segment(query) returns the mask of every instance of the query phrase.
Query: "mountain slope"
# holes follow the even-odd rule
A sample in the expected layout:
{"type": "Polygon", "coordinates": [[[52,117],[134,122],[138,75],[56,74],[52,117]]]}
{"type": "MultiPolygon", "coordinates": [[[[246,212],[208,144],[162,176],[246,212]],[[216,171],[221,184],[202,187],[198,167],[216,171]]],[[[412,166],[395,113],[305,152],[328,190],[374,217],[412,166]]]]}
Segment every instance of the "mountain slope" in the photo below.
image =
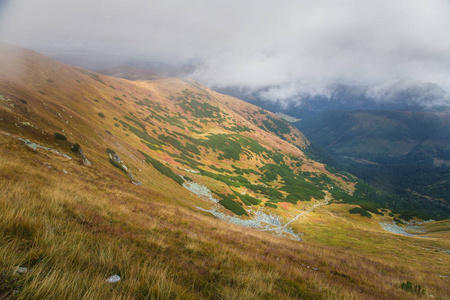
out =
{"type": "Polygon", "coordinates": [[[300,132],[276,116],[237,99],[213,92],[195,82],[169,78],[145,82],[134,82],[108,77],[62,64],[31,51],[1,44],[0,55],[0,186],[2,193],[0,203],[0,297],[35,299],[51,298],[138,299],[256,299],[340,298],[389,299],[421,296],[400,289],[401,283],[409,280],[423,285],[435,295],[448,297],[444,275],[447,244],[445,239],[425,239],[418,248],[410,249],[406,245],[416,241],[401,236],[394,239],[380,227],[379,221],[391,221],[390,211],[367,206],[369,218],[348,212],[359,205],[338,204],[340,197],[360,203],[365,199],[355,178],[347,174],[332,173],[326,166],[308,158],[300,149],[306,149],[309,143],[300,132]],[[112,286],[104,280],[115,273],[123,279],[112,286]],[[212,216],[243,224],[258,225],[250,228],[222,222],[212,216]],[[18,265],[33,270],[21,275],[12,275],[18,265]],[[283,227],[287,230],[271,230],[290,239],[260,230],[283,227]],[[388,256],[392,251],[403,257],[405,261],[388,256]],[[334,204],[318,206],[325,199],[334,200],[334,204]],[[423,248],[439,250],[437,254],[423,248]]]}
{"type": "MultiPolygon", "coordinates": [[[[300,200],[320,199],[324,197],[323,190],[330,190],[333,186],[349,189],[354,185],[345,178],[336,176],[325,170],[324,166],[306,158],[300,149],[308,143],[301,133],[278,117],[237,99],[215,93],[196,83],[172,78],[156,80],[149,82],[133,82],[105,77],[80,69],[69,67],[25,51],[25,64],[14,66],[15,60],[9,61],[11,67],[2,68],[2,77],[15,78],[15,81],[2,82],[8,89],[7,93],[3,93],[5,114],[2,128],[8,128],[10,133],[21,134],[28,138],[54,143],[53,133],[58,133],[67,137],[70,143],[78,143],[86,157],[96,166],[109,169],[114,169],[108,162],[108,155],[116,152],[136,179],[145,184],[148,177],[142,170],[148,167],[144,160],[168,174],[180,184],[186,182],[179,175],[212,188],[223,205],[228,208],[233,207],[242,215],[246,215],[245,208],[254,205],[247,200],[256,198],[273,207],[279,202],[296,203],[300,200]],[[276,173],[280,167],[286,174],[279,177],[276,173]],[[31,67],[40,73],[31,72],[31,67]],[[15,107],[8,107],[10,101],[15,107]]],[[[68,148],[58,146],[59,150],[69,154],[68,148]]]]}
{"type": "Polygon", "coordinates": [[[392,111],[354,111],[350,112],[336,111],[329,111],[309,120],[301,121],[296,124],[311,140],[328,150],[341,162],[348,171],[378,187],[392,192],[400,198],[409,198],[411,209],[427,211],[441,217],[448,218],[450,211],[450,114],[446,112],[414,112],[392,111]]]}

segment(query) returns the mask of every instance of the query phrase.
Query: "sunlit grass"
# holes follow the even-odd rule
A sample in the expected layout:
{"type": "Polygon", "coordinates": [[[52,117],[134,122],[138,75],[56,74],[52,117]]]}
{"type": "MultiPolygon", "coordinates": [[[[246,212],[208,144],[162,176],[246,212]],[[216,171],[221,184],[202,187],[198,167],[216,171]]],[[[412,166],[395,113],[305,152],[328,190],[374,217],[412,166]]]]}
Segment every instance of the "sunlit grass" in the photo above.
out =
{"type": "MultiPolygon", "coordinates": [[[[403,298],[408,295],[398,287],[403,280],[411,280],[443,296],[447,295],[445,281],[434,280],[432,285],[427,269],[392,259],[399,255],[377,255],[412,242],[401,237],[389,250],[389,242],[377,246],[379,253],[369,251],[373,234],[361,235],[351,250],[347,242],[334,246],[327,246],[326,237],[332,234],[351,235],[351,231],[339,222],[319,214],[331,227],[315,227],[324,231],[313,234],[306,228],[307,242],[296,242],[264,233],[224,223],[182,207],[166,203],[163,197],[145,198],[140,190],[125,190],[118,185],[99,190],[93,182],[84,181],[75,174],[65,177],[26,163],[21,159],[3,155],[0,159],[0,188],[2,195],[0,202],[0,268],[19,297],[27,299],[188,299],[211,298],[236,299],[343,298],[386,299],[403,298]],[[14,280],[11,275],[16,266],[28,267],[31,271],[14,280]],[[123,279],[115,285],[104,282],[107,278],[116,273],[123,279]]],[[[423,252],[416,249],[413,256],[404,258],[412,261],[423,252]]],[[[377,240],[385,238],[381,235],[377,240]]]]}

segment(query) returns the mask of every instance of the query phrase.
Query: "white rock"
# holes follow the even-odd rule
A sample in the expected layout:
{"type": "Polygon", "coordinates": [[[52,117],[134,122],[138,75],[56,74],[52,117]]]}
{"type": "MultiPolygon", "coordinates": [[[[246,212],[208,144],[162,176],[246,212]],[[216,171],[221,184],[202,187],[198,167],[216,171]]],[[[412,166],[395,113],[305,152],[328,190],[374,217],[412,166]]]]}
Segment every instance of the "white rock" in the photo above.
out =
{"type": "Polygon", "coordinates": [[[17,267],[13,273],[13,277],[19,277],[19,276],[28,272],[28,269],[24,267],[17,267]]]}
{"type": "Polygon", "coordinates": [[[120,281],[121,280],[120,276],[116,275],[113,275],[106,279],[106,282],[111,283],[116,283],[120,281]]]}

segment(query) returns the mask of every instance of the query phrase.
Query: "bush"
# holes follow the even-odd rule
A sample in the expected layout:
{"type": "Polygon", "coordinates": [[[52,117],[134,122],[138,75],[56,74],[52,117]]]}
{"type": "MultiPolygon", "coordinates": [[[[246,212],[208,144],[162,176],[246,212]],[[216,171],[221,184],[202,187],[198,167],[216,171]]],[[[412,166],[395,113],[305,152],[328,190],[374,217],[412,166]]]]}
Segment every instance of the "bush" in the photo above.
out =
{"type": "Polygon", "coordinates": [[[238,196],[245,204],[250,206],[251,205],[257,205],[261,203],[261,200],[258,199],[249,195],[246,195],[238,194],[238,196]]]}
{"type": "Polygon", "coordinates": [[[79,144],[77,143],[73,144],[72,143],[71,150],[72,152],[77,153],[81,148],[79,144]]]}
{"type": "Polygon", "coordinates": [[[413,292],[419,294],[425,294],[426,290],[422,288],[420,284],[416,285],[414,285],[409,281],[405,281],[407,282],[403,282],[400,286],[403,290],[410,292],[413,292]]]}
{"type": "Polygon", "coordinates": [[[55,133],[54,135],[56,139],[61,140],[68,140],[66,139],[68,138],[63,135],[59,133],[55,133]]]}
{"type": "Polygon", "coordinates": [[[352,209],[349,212],[352,214],[360,214],[361,216],[371,218],[372,216],[369,212],[360,207],[356,207],[352,209]]]}
{"type": "Polygon", "coordinates": [[[237,215],[244,215],[248,216],[247,212],[236,202],[230,199],[226,199],[219,201],[219,205],[220,204],[237,215]]]}
{"type": "Polygon", "coordinates": [[[265,205],[267,207],[269,207],[277,209],[277,205],[276,205],[272,203],[266,202],[265,205]]]}
{"type": "Polygon", "coordinates": [[[101,118],[105,118],[105,115],[101,112],[98,113],[98,114],[101,118]]]}

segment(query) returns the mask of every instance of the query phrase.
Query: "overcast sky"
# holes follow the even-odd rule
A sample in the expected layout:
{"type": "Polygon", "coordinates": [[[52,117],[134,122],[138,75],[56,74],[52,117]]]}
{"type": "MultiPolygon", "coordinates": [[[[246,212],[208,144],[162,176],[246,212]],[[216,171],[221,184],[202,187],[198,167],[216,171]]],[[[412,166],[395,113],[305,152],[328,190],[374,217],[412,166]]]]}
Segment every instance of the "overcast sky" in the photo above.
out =
{"type": "Polygon", "coordinates": [[[409,78],[420,81],[437,83],[448,92],[450,91],[450,0],[339,0],[292,0],[274,1],[262,0],[229,0],[225,1],[205,0],[38,0],[0,0],[0,40],[42,51],[83,51],[126,55],[144,59],[158,59],[176,63],[200,63],[204,65],[192,76],[206,84],[220,86],[234,85],[255,88],[266,86],[280,86],[272,93],[277,97],[285,97],[307,90],[314,93],[331,83],[371,84],[399,78],[409,78]]]}

